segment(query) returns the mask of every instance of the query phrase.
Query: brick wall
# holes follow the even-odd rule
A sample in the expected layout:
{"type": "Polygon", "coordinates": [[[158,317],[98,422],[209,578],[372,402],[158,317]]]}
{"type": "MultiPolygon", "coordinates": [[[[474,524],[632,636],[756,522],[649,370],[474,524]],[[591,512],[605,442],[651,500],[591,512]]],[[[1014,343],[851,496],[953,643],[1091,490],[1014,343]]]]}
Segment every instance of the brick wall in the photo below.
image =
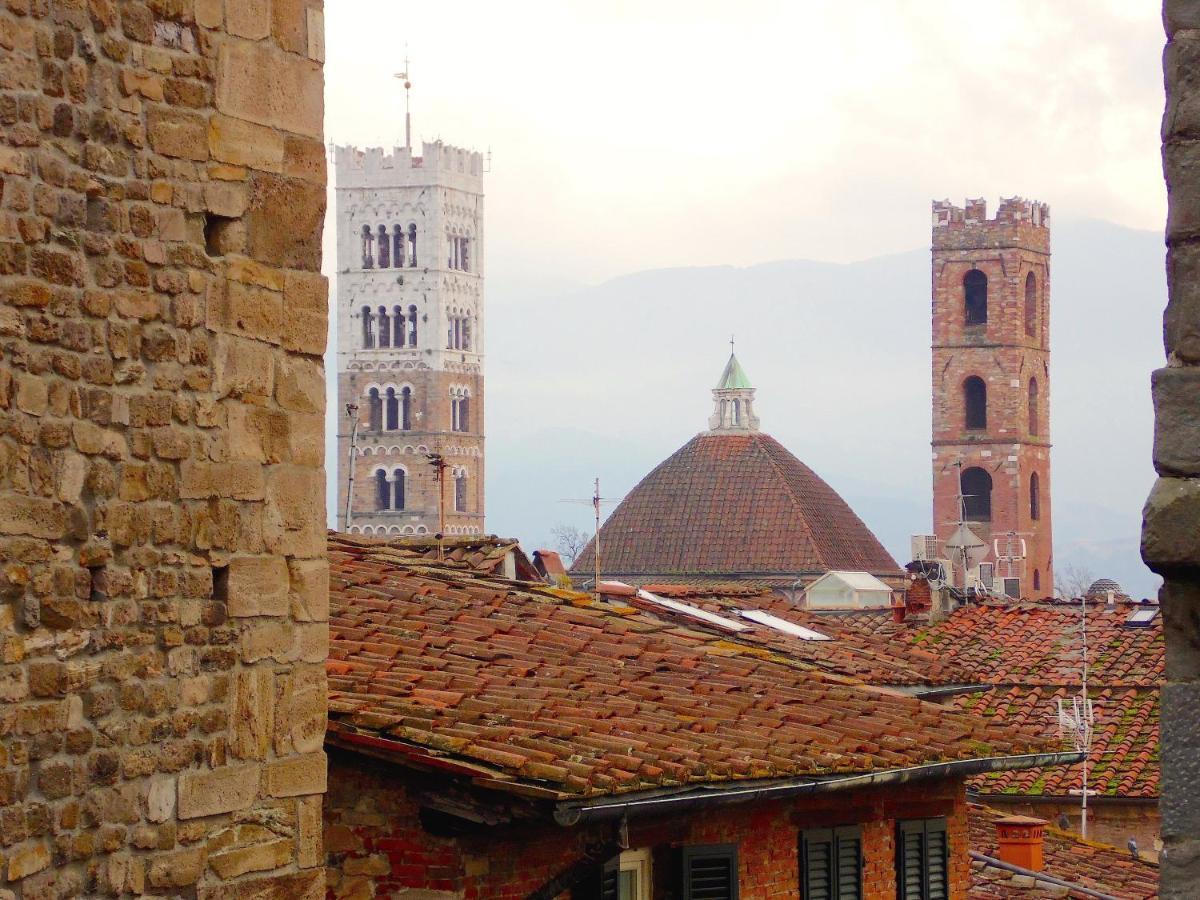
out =
{"type": "Polygon", "coordinates": [[[1142,549],[1146,562],[1166,578],[1161,593],[1167,651],[1167,681],[1162,700],[1163,785],[1161,806],[1164,847],[1161,878],[1163,898],[1195,897],[1200,890],[1200,772],[1195,763],[1196,734],[1200,733],[1200,504],[1200,200],[1200,86],[1196,74],[1200,69],[1200,5],[1188,0],[1164,0],[1164,19],[1168,40],[1165,54],[1166,112],[1162,123],[1164,166],[1168,191],[1167,244],[1167,274],[1169,297],[1164,330],[1167,367],[1154,372],[1153,393],[1156,417],[1153,461],[1159,476],[1145,507],[1142,549]]]}
{"type": "Polygon", "coordinates": [[[279,898],[321,897],[320,795],[323,790],[327,576],[324,552],[323,408],[326,284],[318,273],[326,187],[322,133],[322,16],[320,0],[76,0],[7,0],[0,12],[0,712],[0,898],[136,895],[279,898]]]}
{"type": "MultiPolygon", "coordinates": [[[[584,847],[608,835],[600,826],[569,828],[537,824],[503,825],[458,837],[435,837],[421,827],[410,789],[428,789],[429,781],[382,762],[335,750],[330,754],[330,781],[325,810],[325,832],[330,896],[343,900],[406,895],[404,891],[432,891],[425,897],[500,900],[523,898],[581,856],[584,847]]],[[[862,823],[864,850],[864,898],[894,900],[896,893],[894,865],[895,819],[949,815],[954,897],[965,896],[969,878],[965,793],[961,782],[937,782],[876,791],[826,795],[792,801],[740,805],[629,822],[631,848],[654,847],[655,897],[668,897],[671,847],[686,844],[738,843],[742,897],[795,897],[799,895],[798,837],[800,828],[862,823]]]]}
{"type": "MultiPolygon", "coordinates": [[[[1028,554],[1023,566],[1011,573],[1021,578],[1022,594],[1030,598],[1053,595],[1050,456],[1049,323],[1049,231],[1044,206],[1006,199],[996,217],[988,220],[981,200],[967,205],[974,217],[960,222],[963,211],[938,202],[934,208],[957,217],[948,223],[936,221],[933,231],[933,488],[933,521],[935,531],[944,542],[958,518],[959,470],[954,464],[984,469],[992,477],[991,522],[970,522],[971,529],[986,543],[1012,530],[1025,538],[1028,554]],[[987,276],[987,324],[966,325],[963,279],[974,268],[987,276]],[[987,386],[987,429],[968,430],[962,384],[972,375],[981,378],[987,386]],[[1026,279],[1032,272],[1035,288],[1032,335],[1026,332],[1026,279]],[[1038,381],[1036,433],[1030,428],[1029,379],[1038,381]],[[1030,481],[1036,472],[1039,482],[1039,515],[1035,521],[1030,505],[1030,481]],[[1011,220],[1015,212],[1037,212],[1039,222],[1011,220]]],[[[1001,565],[995,574],[1009,575],[1008,567],[1001,565]]]]}

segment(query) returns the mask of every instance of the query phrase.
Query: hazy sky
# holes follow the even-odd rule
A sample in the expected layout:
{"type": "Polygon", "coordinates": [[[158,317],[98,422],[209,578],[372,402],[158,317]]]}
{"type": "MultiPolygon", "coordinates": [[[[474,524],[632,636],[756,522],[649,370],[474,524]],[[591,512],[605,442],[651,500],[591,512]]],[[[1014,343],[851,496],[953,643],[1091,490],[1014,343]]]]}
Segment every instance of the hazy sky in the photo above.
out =
{"type": "Polygon", "coordinates": [[[1130,0],[1070,0],[988,3],[936,0],[845,2],[711,2],[703,0],[405,3],[392,0],[341,0],[327,5],[327,133],[335,142],[373,145],[403,142],[403,90],[392,76],[410,55],[416,135],[492,152],[492,170],[486,182],[489,285],[594,281],[638,269],[711,263],[750,264],[783,257],[844,261],[927,245],[929,199],[1020,193],[1049,201],[1056,217],[1101,218],[1135,227],[1160,228],[1166,208],[1156,138],[1162,103],[1160,12],[1155,4],[1130,0]]]}

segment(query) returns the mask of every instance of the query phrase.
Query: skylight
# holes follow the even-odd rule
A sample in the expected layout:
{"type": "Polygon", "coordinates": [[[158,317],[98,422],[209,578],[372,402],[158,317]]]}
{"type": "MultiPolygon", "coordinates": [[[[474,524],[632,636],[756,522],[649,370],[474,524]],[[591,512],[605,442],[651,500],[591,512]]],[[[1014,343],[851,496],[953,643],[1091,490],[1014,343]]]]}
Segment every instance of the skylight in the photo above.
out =
{"type": "Polygon", "coordinates": [[[1158,607],[1149,607],[1135,610],[1125,619],[1125,625],[1133,627],[1146,627],[1150,625],[1159,613],[1158,607]]]}
{"type": "Polygon", "coordinates": [[[829,636],[807,628],[761,610],[753,609],[746,609],[738,611],[741,617],[789,635],[803,640],[818,641],[832,640],[829,636]]]}
{"type": "Polygon", "coordinates": [[[681,614],[733,632],[739,632],[745,630],[749,627],[738,622],[687,604],[667,598],[661,597],[644,590],[638,590],[637,596],[641,599],[681,614]]]}

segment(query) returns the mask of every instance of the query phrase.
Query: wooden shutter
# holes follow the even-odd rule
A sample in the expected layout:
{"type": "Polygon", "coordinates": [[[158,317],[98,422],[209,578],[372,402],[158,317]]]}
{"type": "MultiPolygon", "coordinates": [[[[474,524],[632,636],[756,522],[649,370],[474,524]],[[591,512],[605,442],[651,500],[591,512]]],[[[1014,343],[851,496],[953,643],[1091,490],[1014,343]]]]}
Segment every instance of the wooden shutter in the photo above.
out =
{"type": "Polygon", "coordinates": [[[809,829],[801,834],[802,890],[803,900],[861,900],[862,845],[860,829],[855,825],[831,829],[809,829]]]}
{"type": "Polygon", "coordinates": [[[948,839],[945,818],[903,821],[899,823],[897,845],[897,873],[898,895],[901,900],[949,900],[948,839]]]}
{"type": "Polygon", "coordinates": [[[619,900],[619,878],[620,860],[618,856],[597,867],[582,881],[574,886],[571,890],[571,900],[619,900]]]}
{"type": "Polygon", "coordinates": [[[738,900],[738,870],[736,845],[684,846],[682,856],[683,869],[682,874],[684,900],[738,900]]]}

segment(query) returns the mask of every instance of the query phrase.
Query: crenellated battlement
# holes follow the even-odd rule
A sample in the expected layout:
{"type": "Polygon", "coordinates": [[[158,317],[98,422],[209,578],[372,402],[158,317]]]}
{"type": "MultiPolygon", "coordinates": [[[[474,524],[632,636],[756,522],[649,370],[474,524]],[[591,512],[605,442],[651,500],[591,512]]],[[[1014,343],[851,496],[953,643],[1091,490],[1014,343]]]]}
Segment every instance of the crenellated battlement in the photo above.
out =
{"type": "Polygon", "coordinates": [[[414,156],[412,147],[394,147],[390,153],[379,147],[361,149],[353,146],[339,146],[335,148],[334,159],[337,188],[391,187],[408,185],[441,183],[481,191],[484,161],[481,153],[450,145],[441,141],[423,142],[420,156],[414,156]]]}
{"type": "Polygon", "coordinates": [[[959,207],[947,200],[932,202],[933,228],[954,228],[993,224],[1000,225],[1022,224],[1048,228],[1050,220],[1049,205],[1019,197],[1002,198],[995,219],[989,220],[987,216],[987,201],[982,198],[966,200],[964,207],[959,207]]]}

